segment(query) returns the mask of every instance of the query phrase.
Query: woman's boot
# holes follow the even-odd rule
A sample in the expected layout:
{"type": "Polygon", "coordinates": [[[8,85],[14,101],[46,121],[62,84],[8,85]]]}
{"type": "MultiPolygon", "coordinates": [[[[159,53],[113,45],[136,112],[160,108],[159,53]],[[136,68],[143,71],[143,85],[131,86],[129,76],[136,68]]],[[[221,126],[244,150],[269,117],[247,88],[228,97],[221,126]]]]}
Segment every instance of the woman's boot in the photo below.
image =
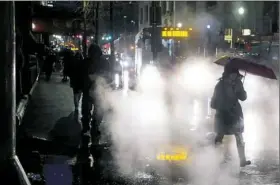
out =
{"type": "Polygon", "coordinates": [[[241,145],[239,145],[237,146],[239,158],[240,160],[240,167],[245,167],[246,165],[250,165],[251,163],[251,161],[250,160],[246,160],[245,153],[245,144],[241,145]]]}

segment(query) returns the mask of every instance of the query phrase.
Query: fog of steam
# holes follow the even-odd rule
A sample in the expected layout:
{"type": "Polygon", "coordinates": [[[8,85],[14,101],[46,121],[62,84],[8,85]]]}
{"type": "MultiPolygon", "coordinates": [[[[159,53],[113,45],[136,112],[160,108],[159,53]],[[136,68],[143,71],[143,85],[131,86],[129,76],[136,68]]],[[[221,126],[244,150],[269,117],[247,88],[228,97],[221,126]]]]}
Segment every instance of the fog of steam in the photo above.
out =
{"type": "MultiPolygon", "coordinates": [[[[107,115],[105,119],[109,123],[107,127],[103,132],[110,132],[113,143],[113,155],[119,167],[120,172],[132,176],[136,169],[142,169],[147,163],[157,165],[157,161],[148,159],[154,159],[157,153],[163,150],[167,145],[180,145],[188,147],[195,147],[197,142],[205,139],[205,133],[200,131],[189,131],[193,128],[196,128],[204,122],[209,114],[213,115],[208,108],[208,100],[212,95],[214,87],[222,73],[223,68],[214,64],[210,60],[195,58],[190,58],[182,65],[175,76],[168,79],[158,76],[160,81],[152,86],[137,92],[129,92],[125,94],[121,91],[113,91],[106,87],[103,83],[99,83],[98,91],[104,110],[112,108],[113,112],[107,115]]],[[[242,103],[245,120],[245,131],[244,135],[249,158],[254,157],[256,151],[267,150],[278,148],[278,101],[278,88],[276,80],[269,80],[247,74],[244,82],[248,95],[248,100],[242,103]]],[[[218,179],[221,184],[226,181],[226,184],[235,184],[236,178],[232,175],[232,169],[239,170],[238,166],[230,167],[221,171],[219,165],[221,160],[222,152],[211,147],[205,147],[194,151],[192,162],[189,166],[194,182],[201,185],[208,184],[218,179]]],[[[235,140],[229,137],[232,147],[235,147],[235,140]]],[[[208,124],[213,124],[213,120],[208,118],[208,124]]],[[[236,147],[232,152],[237,156],[236,147]]],[[[236,164],[239,162],[236,158],[236,164]]]]}
{"type": "MultiPolygon", "coordinates": [[[[157,82],[138,91],[125,93],[121,91],[113,91],[106,87],[105,83],[100,81],[98,88],[98,92],[104,111],[112,108],[113,111],[105,115],[106,127],[102,134],[106,133],[110,133],[113,144],[113,154],[119,168],[119,172],[126,175],[131,176],[139,169],[143,169],[147,164],[154,165],[159,169],[169,171],[166,165],[164,169],[158,164],[163,162],[154,160],[158,152],[163,152],[167,146],[174,145],[180,145],[189,148],[194,148],[192,158],[192,163],[185,166],[189,168],[185,173],[189,175],[195,183],[200,185],[217,184],[235,185],[238,181],[238,177],[234,176],[239,169],[238,165],[239,161],[235,158],[235,163],[221,169],[219,165],[221,161],[224,149],[216,149],[211,146],[200,148],[196,148],[198,142],[204,141],[206,133],[200,130],[191,131],[207,124],[212,129],[214,111],[210,111],[208,104],[213,92],[214,87],[223,72],[223,68],[212,63],[214,60],[192,57],[185,61],[174,76],[168,78],[157,76],[157,82]],[[208,115],[211,119],[206,119],[208,115]]],[[[278,90],[277,81],[265,79],[247,74],[244,84],[245,89],[248,94],[248,99],[242,103],[245,121],[245,131],[244,136],[246,144],[246,148],[249,159],[256,157],[259,151],[268,150],[278,150],[279,124],[278,118],[279,109],[278,90]]],[[[215,27],[219,28],[219,21],[208,15],[202,14],[191,21],[201,30],[205,30],[206,24],[216,25],[215,27]]],[[[231,137],[225,137],[225,144],[232,152],[235,157],[238,154],[235,146],[235,140],[231,137]]],[[[192,17],[182,10],[182,12],[178,12],[176,17],[184,25],[192,20],[186,20],[186,17],[192,17]]],[[[147,83],[152,80],[146,77],[147,83]]]]}

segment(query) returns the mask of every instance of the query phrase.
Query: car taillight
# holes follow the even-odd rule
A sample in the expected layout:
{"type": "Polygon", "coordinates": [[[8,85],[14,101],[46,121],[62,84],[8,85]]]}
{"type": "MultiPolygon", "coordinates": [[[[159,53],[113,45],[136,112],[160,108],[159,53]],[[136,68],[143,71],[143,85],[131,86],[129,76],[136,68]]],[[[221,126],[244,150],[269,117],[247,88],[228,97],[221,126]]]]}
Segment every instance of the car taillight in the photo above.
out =
{"type": "Polygon", "coordinates": [[[246,51],[251,51],[252,48],[250,44],[248,42],[245,46],[247,47],[245,47],[246,51]]]}

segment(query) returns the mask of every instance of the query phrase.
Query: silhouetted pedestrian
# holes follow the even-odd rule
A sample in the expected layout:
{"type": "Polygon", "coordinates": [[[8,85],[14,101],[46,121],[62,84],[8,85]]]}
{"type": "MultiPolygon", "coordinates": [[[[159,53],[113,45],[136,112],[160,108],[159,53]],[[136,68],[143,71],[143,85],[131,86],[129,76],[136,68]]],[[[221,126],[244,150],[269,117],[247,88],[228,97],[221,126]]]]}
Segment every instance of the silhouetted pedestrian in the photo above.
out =
{"type": "Polygon", "coordinates": [[[70,70],[69,68],[70,85],[73,90],[74,98],[74,102],[75,112],[78,113],[79,111],[79,104],[82,94],[83,88],[84,82],[83,84],[84,76],[84,70],[83,72],[84,66],[84,60],[82,54],[79,52],[77,52],[69,64],[70,70]]]}
{"type": "Polygon", "coordinates": [[[57,58],[56,57],[55,53],[51,50],[49,50],[45,61],[44,64],[45,73],[46,77],[46,80],[49,81],[51,77],[53,70],[53,65],[56,61],[57,58]]]}
{"type": "Polygon", "coordinates": [[[215,88],[213,96],[211,102],[211,108],[216,109],[215,119],[215,123],[214,121],[216,135],[215,144],[218,145],[222,143],[224,135],[235,135],[240,162],[240,166],[243,167],[252,163],[250,162],[252,161],[246,160],[245,153],[245,144],[243,138],[244,126],[243,113],[242,108],[238,100],[245,101],[247,98],[247,94],[244,89],[243,84],[241,80],[243,76],[239,73],[238,69],[231,68],[226,65],[223,75],[220,79],[215,88]]]}

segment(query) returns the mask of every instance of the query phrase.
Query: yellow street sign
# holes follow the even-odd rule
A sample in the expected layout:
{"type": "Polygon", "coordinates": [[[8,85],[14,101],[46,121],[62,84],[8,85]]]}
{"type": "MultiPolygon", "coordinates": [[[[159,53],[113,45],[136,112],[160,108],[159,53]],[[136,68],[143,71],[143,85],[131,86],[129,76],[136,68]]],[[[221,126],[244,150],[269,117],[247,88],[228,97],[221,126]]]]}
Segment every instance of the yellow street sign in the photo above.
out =
{"type": "Polygon", "coordinates": [[[162,39],[163,38],[185,38],[189,37],[189,33],[188,30],[184,30],[179,28],[164,28],[161,32],[162,39]]]}
{"type": "Polygon", "coordinates": [[[231,41],[232,39],[232,35],[225,35],[224,38],[225,41],[231,41]]]}

